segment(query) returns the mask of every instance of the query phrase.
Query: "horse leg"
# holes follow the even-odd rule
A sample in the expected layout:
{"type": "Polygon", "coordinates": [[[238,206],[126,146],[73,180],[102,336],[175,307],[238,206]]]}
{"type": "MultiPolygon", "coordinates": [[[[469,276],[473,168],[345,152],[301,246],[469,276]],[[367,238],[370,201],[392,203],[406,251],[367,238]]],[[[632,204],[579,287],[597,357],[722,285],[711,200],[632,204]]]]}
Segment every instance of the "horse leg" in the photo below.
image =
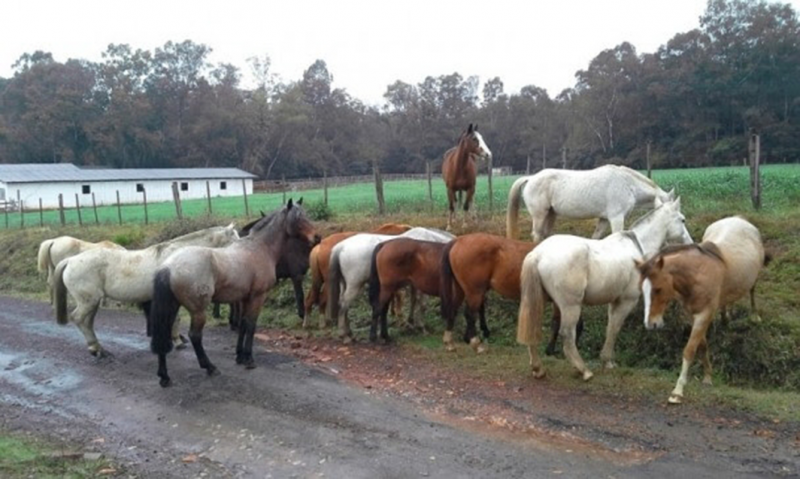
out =
{"type": "Polygon", "coordinates": [[[388,323],[387,318],[388,310],[390,305],[388,299],[383,305],[381,309],[380,316],[380,321],[381,331],[380,335],[382,340],[387,345],[390,341],[390,337],[388,333],[388,323]]]}
{"type": "MultiPolygon", "coordinates": [[[[468,213],[474,196],[475,190],[474,185],[471,189],[467,190],[466,199],[464,205],[464,220],[463,224],[465,228],[467,225],[467,219],[468,213]]],[[[477,214],[475,209],[473,207],[473,213],[472,215],[474,219],[477,219],[477,214]]]]}
{"type": "Polygon", "coordinates": [[[750,290],[751,316],[751,318],[756,322],[761,322],[761,318],[757,311],[755,297],[755,291],[756,285],[755,287],[755,283],[750,290]]]}
{"type": "Polygon", "coordinates": [[[253,358],[252,347],[258,316],[266,298],[266,293],[251,298],[248,302],[242,304],[242,309],[243,313],[242,318],[243,319],[241,327],[246,330],[243,353],[245,367],[248,369],[254,369],[256,366],[253,358]]]}
{"type": "Polygon", "coordinates": [[[386,316],[393,297],[394,291],[393,285],[383,284],[381,288],[380,292],[376,301],[372,306],[372,313],[369,337],[370,342],[377,342],[378,336],[377,332],[379,320],[383,331],[383,322],[386,321],[386,316]]]}
{"type": "Polygon", "coordinates": [[[710,360],[710,353],[708,345],[707,338],[703,337],[701,342],[697,350],[702,350],[701,358],[703,366],[704,372],[704,376],[702,382],[703,385],[709,386],[713,385],[712,376],[712,366],[710,360]]]}
{"type": "Polygon", "coordinates": [[[446,324],[443,336],[443,343],[446,351],[451,352],[455,351],[456,349],[453,343],[453,332],[455,319],[458,313],[458,311],[464,299],[464,293],[461,288],[453,288],[452,310],[447,312],[447,315],[444,319],[446,324]]]}
{"type": "Polygon", "coordinates": [[[611,229],[612,234],[619,232],[624,230],[624,214],[619,215],[615,216],[608,219],[611,229]]]}
{"type": "Polygon", "coordinates": [[[342,296],[340,310],[338,319],[339,337],[342,338],[345,343],[352,341],[352,331],[350,327],[348,313],[349,307],[356,298],[361,289],[360,287],[355,287],[349,284],[347,284],[343,295],[342,296]]]}
{"type": "Polygon", "coordinates": [[[185,349],[187,340],[180,334],[180,322],[177,318],[173,323],[172,327],[172,331],[171,338],[172,336],[173,345],[176,350],[185,349]]]}
{"type": "Polygon", "coordinates": [[[603,361],[605,369],[612,369],[616,367],[614,360],[614,350],[616,339],[623,324],[625,319],[638,302],[638,298],[635,300],[620,300],[609,305],[608,310],[608,321],[605,342],[600,354],[601,361],[603,361]]]}
{"type": "Polygon", "coordinates": [[[455,206],[454,208],[455,200],[455,191],[448,187],[447,189],[447,193],[449,205],[449,213],[446,230],[451,232],[452,226],[452,222],[454,218],[455,212],[455,206]]]}
{"type": "Polygon", "coordinates": [[[603,237],[607,228],[609,225],[609,221],[604,218],[599,218],[594,232],[590,238],[597,239],[603,237]]]}
{"type": "Polygon", "coordinates": [[[157,374],[160,378],[160,387],[166,387],[171,386],[171,380],[168,375],[166,361],[166,354],[158,354],[158,370],[157,374]]]}
{"type": "Polygon", "coordinates": [[[561,307],[561,326],[560,331],[562,338],[564,354],[572,364],[581,374],[583,379],[587,381],[593,377],[593,373],[587,368],[577,349],[576,342],[576,326],[580,316],[580,306],[561,307]]]}
{"type": "Polygon", "coordinates": [[[692,329],[689,340],[684,348],[681,372],[676,384],[668,400],[669,404],[681,404],[684,395],[683,391],[688,379],[689,369],[694,359],[698,347],[705,338],[707,330],[711,322],[712,315],[714,311],[713,310],[695,314],[692,329]]]}
{"type": "MultiPolygon", "coordinates": [[[[552,309],[553,307],[551,322],[551,338],[546,348],[546,354],[550,356],[554,356],[556,351],[556,344],[560,329],[561,325],[561,314],[560,310],[556,304],[552,302],[552,309]]],[[[582,323],[580,323],[582,327],[582,323]]]]}
{"type": "Polygon", "coordinates": [[[73,320],[84,335],[89,351],[92,355],[99,358],[105,356],[105,352],[98,341],[93,328],[94,317],[99,309],[100,302],[100,298],[91,298],[87,303],[80,299],[72,315],[73,320]]]}
{"type": "Polygon", "coordinates": [[[296,275],[291,277],[294,289],[298,315],[305,325],[305,319],[304,298],[302,280],[303,282],[303,275],[296,275]]]}
{"type": "Polygon", "coordinates": [[[411,329],[416,324],[415,317],[415,311],[417,308],[417,291],[412,284],[408,286],[410,301],[409,309],[405,327],[407,329],[411,329]]]}
{"type": "Polygon", "coordinates": [[[195,352],[200,367],[206,370],[208,375],[215,375],[220,374],[218,370],[210,361],[205,352],[202,342],[202,332],[206,321],[205,312],[205,308],[200,308],[191,312],[191,322],[190,326],[189,337],[195,352]]]}
{"type": "MultiPolygon", "coordinates": [[[[322,282],[312,274],[312,283],[304,301],[304,311],[302,327],[305,329],[309,327],[309,319],[314,305],[320,301],[320,290],[322,286],[322,282]]],[[[324,316],[323,319],[323,325],[320,327],[324,327],[324,316]]]]}

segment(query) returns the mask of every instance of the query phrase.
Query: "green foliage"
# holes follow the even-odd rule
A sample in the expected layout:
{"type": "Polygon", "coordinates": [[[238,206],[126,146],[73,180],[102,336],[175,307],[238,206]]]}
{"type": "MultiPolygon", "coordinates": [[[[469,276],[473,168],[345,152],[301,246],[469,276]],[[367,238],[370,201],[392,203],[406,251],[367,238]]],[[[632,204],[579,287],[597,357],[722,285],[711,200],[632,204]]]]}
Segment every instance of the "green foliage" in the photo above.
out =
{"type": "Polygon", "coordinates": [[[7,478],[73,478],[104,477],[98,473],[105,468],[110,468],[110,464],[106,459],[94,460],[85,460],[81,458],[60,457],[58,453],[64,450],[28,439],[22,439],[0,432],[0,476],[7,478]]]}
{"type": "Polygon", "coordinates": [[[333,213],[329,206],[322,201],[316,201],[309,204],[305,209],[307,214],[312,220],[317,221],[325,221],[329,220],[333,218],[333,213]]]}
{"type": "Polygon", "coordinates": [[[133,245],[140,244],[144,237],[144,232],[140,229],[131,229],[129,230],[115,235],[112,239],[113,242],[130,249],[133,245]]]}

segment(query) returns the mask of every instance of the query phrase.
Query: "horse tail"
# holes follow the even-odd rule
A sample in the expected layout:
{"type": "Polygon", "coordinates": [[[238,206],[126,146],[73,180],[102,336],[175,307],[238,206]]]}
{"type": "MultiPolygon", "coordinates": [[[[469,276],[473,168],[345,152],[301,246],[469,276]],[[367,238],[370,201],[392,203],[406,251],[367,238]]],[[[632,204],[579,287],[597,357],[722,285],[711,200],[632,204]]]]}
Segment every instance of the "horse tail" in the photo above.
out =
{"type": "Polygon", "coordinates": [[[311,311],[315,303],[319,303],[320,299],[319,296],[323,281],[322,275],[319,267],[318,258],[320,246],[316,244],[312,249],[309,254],[310,277],[312,282],[305,299],[305,316],[311,315],[311,311]]]}
{"type": "Polygon", "coordinates": [[[369,281],[368,286],[368,297],[371,305],[374,309],[378,307],[379,303],[381,288],[381,284],[377,264],[377,257],[382,248],[385,243],[378,244],[373,251],[371,260],[369,281]]]}
{"type": "Polygon", "coordinates": [[[53,238],[41,242],[38,252],[38,269],[39,273],[46,272],[51,265],[52,267],[50,254],[50,250],[54,242],[53,238]]]}
{"type": "Polygon", "coordinates": [[[67,289],[63,279],[64,271],[68,265],[70,259],[65,259],[59,263],[55,270],[53,279],[54,279],[53,289],[57,323],[61,325],[64,325],[68,323],[67,303],[67,289]]]}
{"type": "Polygon", "coordinates": [[[177,315],[180,305],[171,288],[170,282],[171,272],[168,268],[163,268],[157,272],[154,281],[153,294],[149,318],[150,326],[148,329],[152,334],[151,343],[151,351],[156,354],[165,354],[171,351],[173,347],[172,334],[172,327],[177,315]]]}
{"type": "Polygon", "coordinates": [[[343,279],[340,263],[340,253],[343,248],[334,247],[331,254],[328,277],[326,283],[328,286],[327,309],[327,316],[329,321],[336,321],[339,315],[341,290],[341,283],[343,279]]]}
{"type": "Polygon", "coordinates": [[[513,239],[517,239],[519,234],[518,227],[518,213],[522,189],[527,183],[529,181],[529,177],[523,177],[516,180],[513,184],[509,192],[507,208],[507,216],[506,220],[507,234],[507,238],[513,239]]]}
{"type": "Polygon", "coordinates": [[[454,300],[453,288],[458,286],[454,281],[454,276],[450,259],[450,253],[456,241],[451,241],[445,245],[442,253],[441,262],[440,287],[441,307],[441,316],[446,320],[456,314],[454,300]]]}
{"type": "Polygon", "coordinates": [[[542,334],[542,320],[544,313],[545,294],[538,268],[538,262],[535,258],[527,259],[522,264],[521,283],[521,298],[518,318],[517,343],[528,345],[535,345],[540,342],[542,334]]]}

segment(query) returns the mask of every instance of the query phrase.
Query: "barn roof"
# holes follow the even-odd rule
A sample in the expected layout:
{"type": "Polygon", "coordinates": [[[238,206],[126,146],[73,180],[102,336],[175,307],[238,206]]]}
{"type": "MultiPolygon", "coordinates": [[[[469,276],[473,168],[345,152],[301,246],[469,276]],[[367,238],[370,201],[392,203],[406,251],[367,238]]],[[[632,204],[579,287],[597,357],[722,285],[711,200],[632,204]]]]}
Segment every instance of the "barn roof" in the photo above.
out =
{"type": "Polygon", "coordinates": [[[0,181],[8,183],[68,182],[134,181],[159,180],[228,179],[245,179],[258,177],[237,168],[158,168],[124,169],[101,168],[97,169],[82,169],[70,163],[58,164],[0,164],[0,181]]]}

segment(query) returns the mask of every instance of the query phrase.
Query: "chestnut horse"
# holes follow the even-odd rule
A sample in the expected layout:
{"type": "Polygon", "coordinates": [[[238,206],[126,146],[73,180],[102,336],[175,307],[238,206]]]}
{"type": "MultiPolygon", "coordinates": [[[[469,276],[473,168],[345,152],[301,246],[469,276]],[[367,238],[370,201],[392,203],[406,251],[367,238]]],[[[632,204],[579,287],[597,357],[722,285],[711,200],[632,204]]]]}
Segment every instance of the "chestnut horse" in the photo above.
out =
{"type": "MultiPolygon", "coordinates": [[[[481,329],[485,337],[489,336],[484,313],[486,295],[491,289],[507,299],[520,301],[520,277],[522,264],[525,257],[534,247],[534,243],[520,241],[486,233],[473,233],[460,236],[445,246],[441,260],[441,314],[447,324],[443,340],[445,347],[448,351],[455,351],[452,336],[456,314],[462,302],[466,302],[465,314],[466,326],[464,341],[468,343],[478,352],[485,352],[487,348],[477,335],[475,324],[475,313],[480,315],[481,329]]],[[[547,348],[547,354],[554,355],[560,325],[560,312],[557,306],[553,304],[552,335],[547,348]]],[[[582,334],[584,320],[580,319],[577,326],[576,342],[582,334]]]]}
{"type": "MultiPolygon", "coordinates": [[[[327,306],[327,276],[330,263],[330,257],[333,247],[340,242],[359,233],[357,232],[340,232],[329,235],[311,250],[309,257],[312,284],[305,299],[305,317],[303,323],[303,328],[307,328],[311,311],[316,303],[320,313],[319,327],[323,330],[326,326],[326,318],[324,312],[327,306]]],[[[386,223],[370,231],[372,233],[390,235],[398,235],[410,230],[412,226],[404,224],[386,223]]],[[[396,308],[394,312],[399,315],[399,301],[394,303],[396,308]]]]}
{"type": "Polygon", "coordinates": [[[249,235],[225,248],[186,247],[171,255],[157,272],[153,281],[153,297],[150,318],[153,334],[151,344],[152,351],[158,355],[160,384],[163,388],[171,384],[167,370],[166,355],[172,348],[170,333],[179,308],[183,306],[189,311],[191,318],[189,335],[200,366],[210,375],[218,374],[218,370],[210,361],[203,348],[202,333],[206,318],[206,307],[213,301],[230,303],[243,301],[243,315],[236,348],[236,362],[250,369],[255,367],[252,350],[256,321],[268,292],[276,283],[276,264],[283,253],[290,238],[303,238],[310,244],[316,244],[320,239],[301,206],[295,206],[291,199],[279,212],[261,219],[251,230],[249,235]]]}
{"type": "Polygon", "coordinates": [[[758,229],[741,217],[728,217],[712,223],[705,231],[702,243],[682,246],[666,247],[648,261],[636,263],[641,275],[641,283],[645,304],[644,322],[647,329],[663,327],[663,314],[669,302],[674,299],[679,300],[693,317],[692,332],[683,352],[682,369],[676,385],[669,398],[669,403],[678,405],[682,400],[684,387],[688,380],[688,371],[698,349],[702,350],[704,373],[703,383],[711,385],[711,367],[706,334],[717,310],[733,303],[750,292],[751,314],[756,315],[755,300],[755,285],[761,268],[767,264],[771,258],[765,253],[758,229]]]}
{"type": "Polygon", "coordinates": [[[450,231],[455,214],[456,192],[466,191],[466,198],[464,204],[464,224],[474,195],[477,173],[477,167],[473,157],[478,156],[484,159],[490,158],[492,154],[479,132],[477,125],[469,124],[467,130],[460,135],[457,146],[445,151],[442,167],[442,175],[447,188],[449,207],[449,213],[447,225],[447,230],[450,231]]]}
{"type": "Polygon", "coordinates": [[[380,318],[382,340],[389,342],[387,319],[387,314],[391,299],[401,288],[410,285],[417,291],[427,295],[439,297],[440,293],[440,260],[446,243],[418,240],[411,238],[399,238],[380,243],[373,249],[370,270],[368,293],[372,309],[372,321],[370,331],[370,341],[375,342],[377,338],[377,325],[380,318]]]}

